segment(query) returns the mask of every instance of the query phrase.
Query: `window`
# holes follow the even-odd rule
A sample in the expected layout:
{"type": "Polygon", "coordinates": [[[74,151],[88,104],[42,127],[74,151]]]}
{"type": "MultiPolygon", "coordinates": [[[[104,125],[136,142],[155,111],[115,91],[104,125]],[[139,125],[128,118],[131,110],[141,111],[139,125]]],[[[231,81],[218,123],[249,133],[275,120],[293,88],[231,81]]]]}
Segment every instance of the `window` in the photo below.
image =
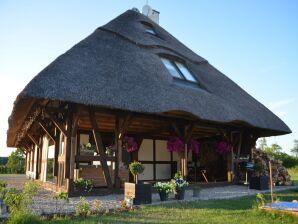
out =
{"type": "Polygon", "coordinates": [[[155,31],[154,30],[152,25],[147,23],[142,23],[146,33],[148,33],[152,35],[156,35],[155,36],[157,35],[155,31]]]}
{"type": "Polygon", "coordinates": [[[162,61],[165,66],[173,77],[179,78],[183,79],[182,75],[180,74],[174,64],[169,60],[165,58],[161,58],[162,61]]]}
{"type": "Polygon", "coordinates": [[[198,83],[198,82],[192,74],[185,65],[179,62],[162,57],[161,56],[161,60],[170,73],[174,78],[177,78],[192,82],[198,83]]]}

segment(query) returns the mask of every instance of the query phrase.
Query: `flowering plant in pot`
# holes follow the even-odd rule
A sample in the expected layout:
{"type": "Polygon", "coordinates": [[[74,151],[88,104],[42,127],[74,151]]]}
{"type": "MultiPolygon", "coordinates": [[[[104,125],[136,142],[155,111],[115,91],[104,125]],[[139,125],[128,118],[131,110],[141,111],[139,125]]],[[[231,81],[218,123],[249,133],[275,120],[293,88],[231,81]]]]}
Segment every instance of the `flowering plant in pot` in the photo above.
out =
{"type": "Polygon", "coordinates": [[[105,154],[108,156],[113,156],[115,152],[115,146],[113,145],[111,145],[107,147],[106,148],[105,154]]]}
{"type": "Polygon", "coordinates": [[[96,150],[96,146],[91,144],[92,143],[88,143],[86,144],[81,144],[80,147],[80,154],[83,155],[94,155],[94,154],[96,150]]]}
{"type": "Polygon", "coordinates": [[[157,191],[159,194],[161,202],[162,201],[167,201],[168,199],[168,197],[169,193],[173,191],[173,188],[171,183],[169,182],[157,182],[154,186],[154,187],[157,191]]]}
{"type": "Polygon", "coordinates": [[[171,180],[171,184],[175,194],[175,199],[179,200],[183,200],[184,198],[185,192],[185,188],[190,184],[185,180],[184,180],[182,175],[181,172],[182,171],[180,171],[175,174],[174,179],[171,180]]]}

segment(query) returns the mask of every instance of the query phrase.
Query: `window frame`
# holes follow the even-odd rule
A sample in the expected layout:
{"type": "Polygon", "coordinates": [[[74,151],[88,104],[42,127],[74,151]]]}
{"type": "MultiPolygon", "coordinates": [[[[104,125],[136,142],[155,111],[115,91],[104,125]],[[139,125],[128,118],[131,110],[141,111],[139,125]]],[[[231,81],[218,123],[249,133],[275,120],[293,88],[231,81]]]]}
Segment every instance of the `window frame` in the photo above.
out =
{"type": "Polygon", "coordinates": [[[158,36],[152,24],[145,22],[141,22],[142,25],[144,29],[145,33],[150,34],[150,35],[158,37],[158,36]]]}
{"type": "Polygon", "coordinates": [[[162,63],[167,70],[174,79],[181,80],[186,82],[193,83],[197,85],[200,85],[200,83],[196,77],[193,74],[185,63],[180,60],[178,60],[163,56],[164,55],[159,55],[159,57],[162,63]],[[168,60],[178,73],[181,77],[182,78],[179,78],[175,76],[174,77],[164,63],[162,59],[164,59],[168,60]],[[178,65],[175,63],[178,63],[182,65],[187,70],[194,80],[195,81],[187,79],[186,77],[180,69],[178,65]]]}

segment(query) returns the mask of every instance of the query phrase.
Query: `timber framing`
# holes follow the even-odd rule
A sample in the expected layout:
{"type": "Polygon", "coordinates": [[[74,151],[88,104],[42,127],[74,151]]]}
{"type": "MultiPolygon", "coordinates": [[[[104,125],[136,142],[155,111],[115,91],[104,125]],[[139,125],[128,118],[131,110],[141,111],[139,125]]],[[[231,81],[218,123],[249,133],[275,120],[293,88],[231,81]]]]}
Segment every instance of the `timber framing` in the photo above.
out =
{"type": "Polygon", "coordinates": [[[103,146],[101,135],[96,121],[95,112],[94,112],[91,107],[89,110],[90,120],[92,125],[92,129],[96,145],[97,150],[100,156],[100,160],[104,174],[104,175],[107,185],[108,188],[111,189],[113,188],[112,182],[110,174],[108,167],[106,158],[103,146]]]}

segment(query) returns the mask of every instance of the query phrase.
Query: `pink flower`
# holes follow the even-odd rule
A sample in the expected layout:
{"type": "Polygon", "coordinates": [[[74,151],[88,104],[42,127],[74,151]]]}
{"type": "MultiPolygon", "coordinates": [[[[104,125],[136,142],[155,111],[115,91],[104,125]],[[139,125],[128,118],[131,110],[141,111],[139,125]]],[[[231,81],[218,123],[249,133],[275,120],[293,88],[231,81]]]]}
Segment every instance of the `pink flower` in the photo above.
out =
{"type": "Polygon", "coordinates": [[[215,146],[215,148],[216,152],[220,154],[224,154],[230,152],[231,152],[232,148],[232,145],[226,141],[220,140],[222,141],[218,141],[215,146]]]}
{"type": "Polygon", "coordinates": [[[170,137],[167,142],[167,147],[168,151],[173,152],[182,152],[184,151],[184,147],[185,147],[183,142],[180,138],[176,137],[170,137]]]}
{"type": "Polygon", "coordinates": [[[124,146],[125,144],[126,150],[130,153],[136,151],[139,149],[138,145],[133,137],[125,136],[123,140],[124,142],[124,146]]]}

